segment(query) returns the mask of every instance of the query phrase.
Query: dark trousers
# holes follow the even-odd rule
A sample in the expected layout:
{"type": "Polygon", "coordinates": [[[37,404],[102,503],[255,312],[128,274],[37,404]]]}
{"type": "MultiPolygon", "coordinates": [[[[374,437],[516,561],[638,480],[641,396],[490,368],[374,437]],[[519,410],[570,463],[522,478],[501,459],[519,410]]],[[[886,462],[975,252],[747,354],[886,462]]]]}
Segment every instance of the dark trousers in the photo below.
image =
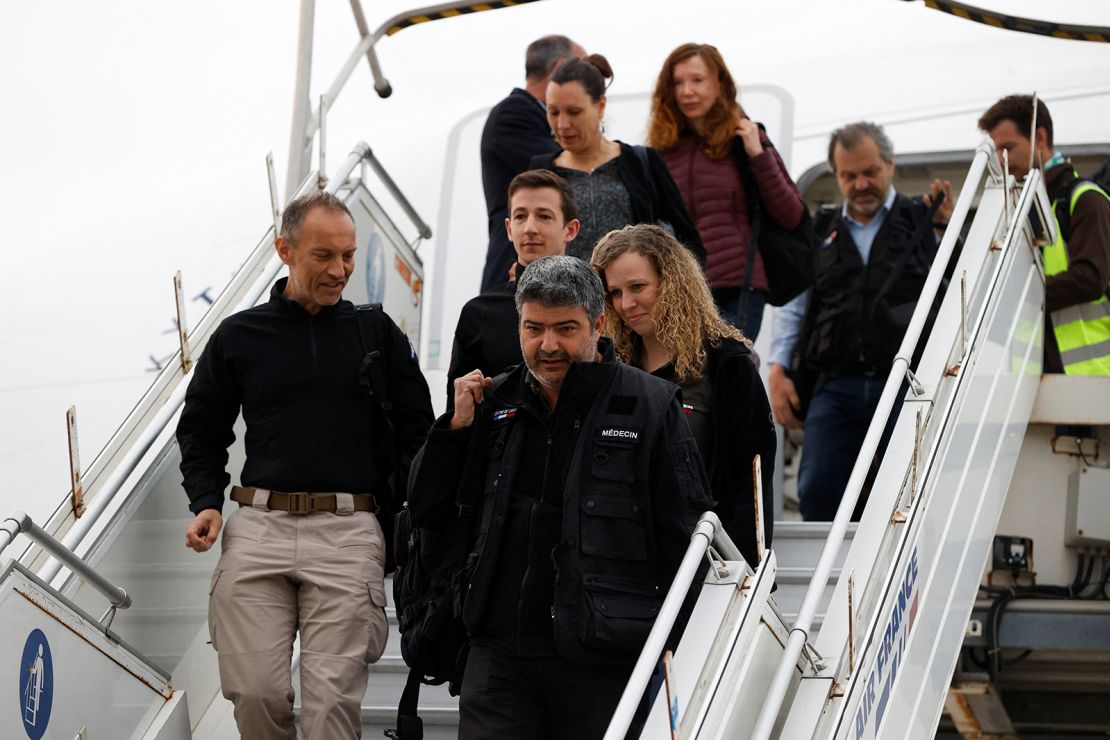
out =
{"type": "MultiPolygon", "coordinates": [[[[840,375],[825,379],[811,400],[805,419],[805,434],[799,470],[798,488],[802,517],[808,521],[830,521],[834,518],[879,401],[887,378],[884,374],[871,376],[855,375],[840,375]]],[[[876,455],[881,458],[901,405],[898,401],[889,418],[876,455]]],[[[858,520],[862,507],[858,507],[852,519],[858,520]]]]}
{"type": "Polygon", "coordinates": [[[722,316],[726,321],[742,331],[746,337],[754,343],[760,331],[766,300],[766,293],[761,290],[753,289],[748,291],[747,310],[743,321],[740,320],[740,297],[743,289],[739,287],[713,288],[712,293],[715,302],[722,316]]]}
{"type": "Polygon", "coordinates": [[[517,657],[498,649],[480,645],[471,645],[460,695],[459,740],[586,740],[602,738],[619,701],[631,672],[630,667],[610,667],[575,663],[557,656],[517,657]]]}

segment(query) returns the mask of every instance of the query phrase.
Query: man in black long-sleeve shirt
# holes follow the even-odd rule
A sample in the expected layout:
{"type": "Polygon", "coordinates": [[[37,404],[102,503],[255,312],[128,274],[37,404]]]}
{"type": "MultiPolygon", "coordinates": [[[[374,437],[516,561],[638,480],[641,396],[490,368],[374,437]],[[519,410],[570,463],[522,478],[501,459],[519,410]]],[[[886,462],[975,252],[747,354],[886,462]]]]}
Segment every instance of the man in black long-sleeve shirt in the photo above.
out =
{"type": "MultiPolygon", "coordinates": [[[[577,206],[566,180],[548,170],[530,170],[515,176],[508,188],[508,214],[503,225],[516,252],[516,277],[520,276],[527,266],[540,257],[564,254],[566,245],[575,238],[579,230],[577,206]]],[[[514,300],[516,285],[515,278],[484,292],[467,302],[461,310],[454,338],[447,380],[447,408],[453,408],[454,380],[476,368],[493,378],[522,361],[517,325],[518,316],[514,300]]]]}
{"type": "Polygon", "coordinates": [[[368,663],[381,656],[387,633],[383,568],[385,545],[375,512],[390,494],[389,477],[403,477],[432,420],[429,392],[406,336],[380,309],[361,316],[340,295],[352,271],[356,245],[354,223],[344,203],[329,193],[301,198],[287,206],[276,247],[290,274],[274,286],[269,302],[226,318],[210,339],[196,367],[177,431],[185,486],[195,517],[186,530],[187,547],[208,551],[221,531],[228,447],[234,439],[233,425],[241,410],[246,426],[246,463],[231,497],[242,507],[226,520],[221,558],[212,578],[209,621],[212,643],[218,652],[222,691],[235,705],[236,722],[243,737],[295,737],[290,664],[294,634],[301,636],[302,726],[306,739],[357,737],[368,663]],[[388,395],[388,404],[363,390],[363,386],[388,395]]]}

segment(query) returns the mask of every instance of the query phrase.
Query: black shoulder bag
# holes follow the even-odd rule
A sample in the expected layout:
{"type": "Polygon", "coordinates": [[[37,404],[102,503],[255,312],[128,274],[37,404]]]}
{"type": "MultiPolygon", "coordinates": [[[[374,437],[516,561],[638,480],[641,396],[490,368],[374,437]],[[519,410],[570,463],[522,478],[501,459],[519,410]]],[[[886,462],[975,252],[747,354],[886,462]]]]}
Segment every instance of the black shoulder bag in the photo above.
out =
{"type": "MultiPolygon", "coordinates": [[[[471,439],[470,452],[455,495],[455,509],[432,522],[417,526],[413,523],[411,510],[406,506],[397,515],[395,548],[400,565],[394,579],[394,599],[401,638],[402,657],[410,669],[398,707],[397,728],[385,732],[393,740],[423,740],[423,727],[418,705],[421,684],[436,685],[447,683],[451,695],[459,695],[469,647],[468,636],[461,619],[461,578],[472,543],[472,535],[478,504],[468,498],[473,490],[479,464],[484,457],[479,448],[480,440],[484,439],[484,426],[477,426],[471,439]]],[[[480,415],[475,425],[482,425],[480,415]]]]}
{"type": "Polygon", "coordinates": [[[815,281],[817,243],[810,214],[804,206],[800,223],[792,230],[783,229],[772,218],[763,220],[763,209],[756,181],[746,154],[741,145],[737,163],[747,198],[751,228],[745,281],[740,300],[740,314],[746,314],[747,295],[750,290],[755,256],[754,244],[762,258],[769,285],[768,302],[773,306],[782,306],[812,286],[815,281]]]}

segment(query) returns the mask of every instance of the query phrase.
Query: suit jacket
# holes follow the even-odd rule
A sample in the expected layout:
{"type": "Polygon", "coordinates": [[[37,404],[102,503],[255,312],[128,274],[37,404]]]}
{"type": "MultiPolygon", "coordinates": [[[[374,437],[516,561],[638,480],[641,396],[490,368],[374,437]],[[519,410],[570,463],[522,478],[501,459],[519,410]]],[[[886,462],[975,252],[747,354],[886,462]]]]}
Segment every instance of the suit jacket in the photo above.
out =
{"type": "Polygon", "coordinates": [[[530,159],[535,155],[560,151],[560,147],[552,139],[543,104],[523,89],[515,88],[508,96],[491,109],[482,133],[480,145],[483,186],[487,209],[489,242],[480,290],[484,291],[504,283],[508,278],[508,270],[517,257],[505,231],[504,221],[507,216],[507,191],[512,178],[529,168],[530,159]]]}

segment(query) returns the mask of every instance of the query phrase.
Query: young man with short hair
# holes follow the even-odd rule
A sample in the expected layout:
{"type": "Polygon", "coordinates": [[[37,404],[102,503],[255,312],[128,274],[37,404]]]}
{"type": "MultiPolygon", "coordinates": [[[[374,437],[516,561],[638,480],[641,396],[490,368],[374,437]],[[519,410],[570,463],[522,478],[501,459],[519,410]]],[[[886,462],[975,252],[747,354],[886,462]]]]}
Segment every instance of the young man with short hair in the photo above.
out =
{"type": "MultiPolygon", "coordinates": [[[[508,186],[508,215],[504,220],[504,228],[516,252],[515,273],[518,277],[528,265],[540,257],[563,254],[566,246],[578,234],[579,226],[577,207],[567,181],[549,170],[530,170],[517,175],[508,186]]],[[[455,334],[447,380],[447,406],[452,407],[454,379],[478,367],[486,376],[494,377],[522,360],[517,334],[517,313],[514,301],[516,281],[509,280],[468,301],[461,311],[455,334]]]]}

